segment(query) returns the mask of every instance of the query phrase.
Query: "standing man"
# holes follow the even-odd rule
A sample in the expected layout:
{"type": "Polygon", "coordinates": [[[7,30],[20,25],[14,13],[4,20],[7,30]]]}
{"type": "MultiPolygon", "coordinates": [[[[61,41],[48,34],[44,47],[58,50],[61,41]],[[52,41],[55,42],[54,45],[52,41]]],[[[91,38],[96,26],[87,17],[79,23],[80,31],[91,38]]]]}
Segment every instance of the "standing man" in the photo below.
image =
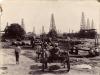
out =
{"type": "Polygon", "coordinates": [[[40,58],[40,57],[42,49],[41,45],[38,45],[37,48],[37,52],[36,50],[37,57],[36,62],[38,58],[39,60],[40,58]]]}
{"type": "Polygon", "coordinates": [[[19,64],[19,57],[21,50],[20,46],[16,45],[15,50],[15,52],[16,64],[19,64]]]}

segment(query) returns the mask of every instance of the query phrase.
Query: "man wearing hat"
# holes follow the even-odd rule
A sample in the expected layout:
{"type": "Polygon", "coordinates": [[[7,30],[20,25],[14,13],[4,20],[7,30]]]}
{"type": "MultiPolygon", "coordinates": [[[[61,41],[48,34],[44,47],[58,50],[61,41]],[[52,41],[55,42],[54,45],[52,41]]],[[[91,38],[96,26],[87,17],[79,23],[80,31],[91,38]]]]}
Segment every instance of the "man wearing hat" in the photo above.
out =
{"type": "Polygon", "coordinates": [[[16,43],[15,52],[16,64],[19,64],[19,57],[21,50],[20,45],[19,47],[16,43]]]}

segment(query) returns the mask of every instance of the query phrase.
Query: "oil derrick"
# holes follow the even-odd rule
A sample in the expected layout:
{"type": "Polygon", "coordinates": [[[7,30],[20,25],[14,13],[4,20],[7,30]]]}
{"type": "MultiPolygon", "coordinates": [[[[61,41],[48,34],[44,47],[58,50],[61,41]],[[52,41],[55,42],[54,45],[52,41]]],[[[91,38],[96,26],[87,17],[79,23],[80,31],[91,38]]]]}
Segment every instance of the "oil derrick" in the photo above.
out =
{"type": "Polygon", "coordinates": [[[5,26],[8,26],[9,25],[7,21],[7,25],[5,26]]]}
{"type": "Polygon", "coordinates": [[[56,32],[56,27],[54,18],[54,14],[51,14],[51,18],[50,25],[50,30],[55,30],[56,32]]]}
{"type": "Polygon", "coordinates": [[[21,26],[25,31],[24,19],[22,18],[21,22],[21,26]]]}
{"type": "Polygon", "coordinates": [[[57,30],[57,33],[60,34],[62,32],[59,30],[57,30]]]}
{"type": "Polygon", "coordinates": [[[42,26],[42,31],[41,36],[43,43],[44,41],[46,36],[44,26],[42,26]]]}
{"type": "Polygon", "coordinates": [[[70,31],[70,27],[69,30],[69,35],[71,32],[70,31]]]}
{"type": "Polygon", "coordinates": [[[89,18],[87,20],[87,24],[86,29],[92,29],[90,27],[90,23],[89,18]]]}
{"type": "Polygon", "coordinates": [[[35,27],[33,27],[33,32],[35,35],[35,27]]]}
{"type": "Polygon", "coordinates": [[[57,31],[58,35],[60,32],[58,29],[57,31]]]}
{"type": "Polygon", "coordinates": [[[57,32],[55,23],[54,16],[55,15],[51,14],[51,18],[50,25],[50,29],[48,35],[48,37],[50,37],[54,40],[56,40],[58,35],[57,32]]]}
{"type": "Polygon", "coordinates": [[[32,34],[34,38],[36,35],[35,31],[35,27],[33,27],[33,29],[32,34]]]}
{"type": "Polygon", "coordinates": [[[44,26],[42,26],[42,34],[45,34],[44,26]]]}
{"type": "Polygon", "coordinates": [[[94,29],[94,22],[92,18],[91,29],[94,29]]]}
{"type": "Polygon", "coordinates": [[[74,31],[73,29],[71,33],[72,33],[73,35],[74,31]]]}
{"type": "Polygon", "coordinates": [[[7,21],[7,23],[4,31],[7,29],[8,29],[9,25],[7,21]]]}
{"type": "Polygon", "coordinates": [[[84,12],[82,12],[81,23],[80,28],[81,30],[85,30],[86,25],[84,12]]]}

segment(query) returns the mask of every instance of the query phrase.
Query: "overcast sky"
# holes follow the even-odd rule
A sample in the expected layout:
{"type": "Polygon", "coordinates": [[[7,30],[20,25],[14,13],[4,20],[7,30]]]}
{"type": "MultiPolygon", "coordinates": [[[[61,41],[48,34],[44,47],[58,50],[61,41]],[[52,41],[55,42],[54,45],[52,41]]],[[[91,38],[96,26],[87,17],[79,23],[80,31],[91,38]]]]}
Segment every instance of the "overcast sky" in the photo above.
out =
{"type": "Polygon", "coordinates": [[[95,0],[47,0],[49,1],[43,0],[3,0],[1,4],[2,4],[3,9],[2,22],[2,31],[5,27],[7,22],[10,24],[13,23],[17,23],[21,24],[21,18],[24,18],[25,28],[27,32],[32,31],[34,26],[35,26],[35,29],[36,33],[40,33],[42,26],[43,24],[45,28],[46,33],[47,32],[48,32],[50,25],[51,14],[54,13],[55,22],[57,29],[61,31],[62,32],[68,32],[70,27],[70,30],[79,31],[80,27],[81,15],[83,11],[85,14],[85,19],[89,18],[91,23],[92,18],[94,21],[95,28],[99,30],[100,28],[99,29],[100,21],[99,23],[100,19],[100,7],[99,3],[95,0]]]}

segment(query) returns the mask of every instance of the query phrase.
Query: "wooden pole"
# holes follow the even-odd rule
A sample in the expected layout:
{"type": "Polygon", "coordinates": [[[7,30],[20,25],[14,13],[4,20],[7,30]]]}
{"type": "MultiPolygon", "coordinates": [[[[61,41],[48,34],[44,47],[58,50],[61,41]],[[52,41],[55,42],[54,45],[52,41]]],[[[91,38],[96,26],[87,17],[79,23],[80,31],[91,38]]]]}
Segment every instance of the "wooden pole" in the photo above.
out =
{"type": "Polygon", "coordinates": [[[1,47],[1,35],[2,37],[1,32],[1,20],[2,12],[2,8],[0,4],[0,49],[1,47]]]}

